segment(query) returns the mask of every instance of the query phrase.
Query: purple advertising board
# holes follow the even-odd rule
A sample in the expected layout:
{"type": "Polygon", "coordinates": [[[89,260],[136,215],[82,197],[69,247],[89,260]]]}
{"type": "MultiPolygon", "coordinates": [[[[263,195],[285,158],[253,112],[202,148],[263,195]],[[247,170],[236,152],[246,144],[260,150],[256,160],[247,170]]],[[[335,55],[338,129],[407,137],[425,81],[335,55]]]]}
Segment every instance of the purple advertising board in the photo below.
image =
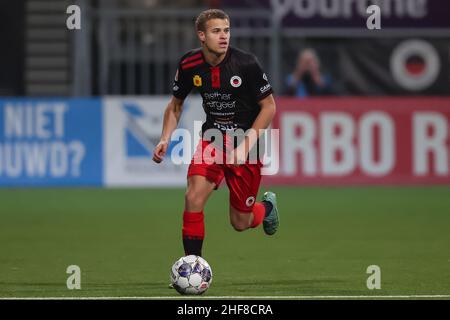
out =
{"type": "Polygon", "coordinates": [[[450,19],[447,18],[450,11],[450,1],[446,0],[221,0],[222,8],[244,8],[253,9],[257,8],[269,10],[281,18],[283,27],[332,28],[357,28],[365,24],[368,17],[367,8],[374,4],[379,6],[381,10],[381,16],[383,28],[403,28],[426,29],[434,28],[443,29],[450,28],[450,19]]]}

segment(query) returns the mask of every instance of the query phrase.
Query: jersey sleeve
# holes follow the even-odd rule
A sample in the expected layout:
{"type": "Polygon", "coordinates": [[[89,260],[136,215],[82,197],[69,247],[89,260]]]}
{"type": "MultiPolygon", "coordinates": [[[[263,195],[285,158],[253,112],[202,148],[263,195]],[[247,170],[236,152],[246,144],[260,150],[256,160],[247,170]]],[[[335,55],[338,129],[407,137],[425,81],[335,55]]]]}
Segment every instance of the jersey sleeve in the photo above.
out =
{"type": "Polygon", "coordinates": [[[250,92],[254,97],[258,101],[262,100],[274,92],[268,80],[267,76],[264,72],[258,60],[255,58],[249,63],[247,71],[247,76],[249,80],[249,88],[250,92]]]}
{"type": "Polygon", "coordinates": [[[173,96],[179,99],[184,100],[186,97],[191,91],[193,87],[193,82],[188,73],[182,68],[180,62],[178,65],[173,84],[172,92],[173,96]]]}

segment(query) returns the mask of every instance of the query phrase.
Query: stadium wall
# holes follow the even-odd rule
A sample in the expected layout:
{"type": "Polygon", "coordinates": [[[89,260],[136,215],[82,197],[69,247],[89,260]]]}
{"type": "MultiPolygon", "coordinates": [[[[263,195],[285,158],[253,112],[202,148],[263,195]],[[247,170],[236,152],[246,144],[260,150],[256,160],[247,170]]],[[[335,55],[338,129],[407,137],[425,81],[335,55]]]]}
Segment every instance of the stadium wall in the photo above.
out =
{"type": "MultiPolygon", "coordinates": [[[[278,174],[264,176],[263,183],[285,185],[450,184],[449,162],[450,144],[449,134],[450,116],[450,98],[426,98],[321,98],[302,100],[287,98],[277,98],[278,111],[272,128],[280,128],[277,163],[278,174]]],[[[136,97],[109,96],[103,98],[81,99],[62,99],[56,98],[40,99],[14,98],[0,99],[0,187],[44,187],[67,186],[112,187],[140,187],[185,186],[187,165],[179,165],[167,160],[157,166],[151,159],[152,150],[159,139],[162,125],[162,115],[168,100],[168,96],[136,97]]],[[[199,138],[199,127],[194,127],[195,119],[198,123],[204,120],[200,97],[194,96],[186,101],[179,127],[188,129],[192,134],[188,139],[180,136],[171,143],[168,153],[189,157],[199,138]],[[183,144],[191,148],[190,152],[179,147],[183,144]]]]}

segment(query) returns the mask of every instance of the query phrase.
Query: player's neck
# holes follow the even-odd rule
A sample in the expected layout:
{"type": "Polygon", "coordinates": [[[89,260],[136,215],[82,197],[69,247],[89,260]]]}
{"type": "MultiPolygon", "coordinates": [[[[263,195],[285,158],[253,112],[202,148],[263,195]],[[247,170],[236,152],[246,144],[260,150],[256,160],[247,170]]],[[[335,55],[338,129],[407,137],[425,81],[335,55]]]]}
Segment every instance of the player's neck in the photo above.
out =
{"type": "Polygon", "coordinates": [[[209,51],[207,48],[203,47],[202,50],[204,58],[206,61],[206,62],[212,66],[216,66],[220,64],[225,58],[227,52],[223,53],[224,54],[219,54],[209,51]]]}

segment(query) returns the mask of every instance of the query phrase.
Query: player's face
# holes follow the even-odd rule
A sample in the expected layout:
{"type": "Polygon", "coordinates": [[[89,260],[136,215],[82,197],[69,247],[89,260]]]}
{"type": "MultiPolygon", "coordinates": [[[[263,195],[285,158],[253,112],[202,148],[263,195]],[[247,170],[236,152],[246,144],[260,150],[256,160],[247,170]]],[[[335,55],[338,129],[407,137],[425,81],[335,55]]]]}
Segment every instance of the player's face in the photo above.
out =
{"type": "Polygon", "coordinates": [[[229,21],[226,19],[212,19],[206,22],[206,28],[205,32],[201,31],[200,30],[198,34],[200,39],[204,44],[209,51],[218,55],[225,54],[228,49],[229,45],[230,35],[230,30],[229,21]]]}

